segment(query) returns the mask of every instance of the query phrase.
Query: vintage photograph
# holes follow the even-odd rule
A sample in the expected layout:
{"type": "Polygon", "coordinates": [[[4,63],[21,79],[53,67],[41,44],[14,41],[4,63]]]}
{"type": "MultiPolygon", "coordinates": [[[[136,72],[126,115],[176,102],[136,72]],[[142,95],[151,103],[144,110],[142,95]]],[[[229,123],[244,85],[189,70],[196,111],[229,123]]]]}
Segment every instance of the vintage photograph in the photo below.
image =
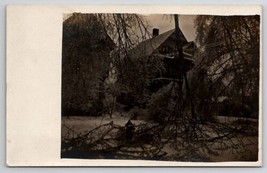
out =
{"type": "Polygon", "coordinates": [[[83,13],[78,11],[73,13],[65,13],[62,17],[62,60],[61,93],[61,159],[109,159],[132,160],[171,161],[178,162],[257,162],[259,158],[259,112],[260,62],[260,15],[203,15],[157,14],[113,13],[83,13]]]}

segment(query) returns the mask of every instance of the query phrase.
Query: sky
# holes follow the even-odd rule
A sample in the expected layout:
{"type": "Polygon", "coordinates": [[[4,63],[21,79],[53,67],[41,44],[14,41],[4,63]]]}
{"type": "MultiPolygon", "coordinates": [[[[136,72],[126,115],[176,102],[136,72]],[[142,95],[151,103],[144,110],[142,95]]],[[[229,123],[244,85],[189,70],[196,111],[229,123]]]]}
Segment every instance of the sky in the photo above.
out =
{"type": "MultiPolygon", "coordinates": [[[[150,26],[150,27],[154,28],[154,27],[159,29],[159,34],[163,33],[169,30],[174,29],[175,26],[173,16],[169,15],[157,14],[152,14],[148,15],[145,15],[145,17],[148,21],[148,23],[150,26]]],[[[195,16],[193,15],[179,15],[179,24],[180,28],[184,34],[188,41],[194,41],[196,37],[194,25],[194,20],[195,16]]]]}
{"type": "MultiPolygon", "coordinates": [[[[174,29],[175,26],[173,16],[164,14],[150,14],[146,15],[143,15],[147,21],[149,26],[152,34],[152,28],[158,28],[159,30],[159,34],[163,33],[172,29],[174,29]]],[[[196,37],[194,25],[194,20],[195,16],[193,15],[179,15],[179,24],[180,28],[184,34],[188,41],[194,41],[196,37]]],[[[71,16],[71,14],[64,14],[63,16],[63,20],[65,20],[71,16]]]]}

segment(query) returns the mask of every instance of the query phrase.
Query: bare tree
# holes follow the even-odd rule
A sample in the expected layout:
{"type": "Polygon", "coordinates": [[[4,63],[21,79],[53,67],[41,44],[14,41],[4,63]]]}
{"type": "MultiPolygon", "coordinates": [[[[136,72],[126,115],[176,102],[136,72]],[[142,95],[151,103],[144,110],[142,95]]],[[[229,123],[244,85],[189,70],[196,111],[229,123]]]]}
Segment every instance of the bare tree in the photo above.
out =
{"type": "Polygon", "coordinates": [[[195,95],[201,99],[199,101],[203,103],[202,107],[206,107],[212,103],[210,102],[216,102],[219,97],[225,96],[232,100],[238,101],[243,109],[246,103],[258,113],[259,78],[259,46],[260,42],[259,37],[259,27],[260,21],[259,16],[198,16],[196,19],[197,39],[200,49],[196,57],[197,59],[196,73],[195,88],[200,90],[195,95]],[[200,86],[199,81],[204,81],[200,86]]]}

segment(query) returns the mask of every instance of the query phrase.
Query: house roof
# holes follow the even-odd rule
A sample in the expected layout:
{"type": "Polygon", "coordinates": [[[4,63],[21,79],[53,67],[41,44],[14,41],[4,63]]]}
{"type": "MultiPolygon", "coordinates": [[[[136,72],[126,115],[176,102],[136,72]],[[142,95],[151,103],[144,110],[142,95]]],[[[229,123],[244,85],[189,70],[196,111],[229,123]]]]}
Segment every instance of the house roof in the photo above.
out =
{"type": "MultiPolygon", "coordinates": [[[[175,29],[172,29],[157,36],[144,41],[139,44],[131,50],[130,51],[129,53],[130,57],[137,58],[148,56],[149,56],[153,53],[163,44],[168,40],[169,41],[173,41],[174,44],[176,39],[175,34],[175,29]]],[[[185,46],[189,47],[188,43],[192,44],[192,42],[188,42],[181,30],[179,28],[180,33],[180,37],[182,46],[185,48],[185,46]]],[[[192,53],[188,51],[184,50],[185,57],[186,56],[188,57],[192,56],[192,53]]]]}

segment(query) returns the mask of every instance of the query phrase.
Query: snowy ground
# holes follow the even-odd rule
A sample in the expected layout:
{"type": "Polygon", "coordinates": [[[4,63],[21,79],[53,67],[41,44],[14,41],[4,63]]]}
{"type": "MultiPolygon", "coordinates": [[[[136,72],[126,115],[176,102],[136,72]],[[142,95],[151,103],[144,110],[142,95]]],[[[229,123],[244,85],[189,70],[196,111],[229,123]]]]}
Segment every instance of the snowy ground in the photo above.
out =
{"type": "MultiPolygon", "coordinates": [[[[70,116],[70,118],[63,117],[62,120],[62,124],[64,124],[73,129],[78,133],[82,133],[86,131],[89,131],[103,124],[106,124],[112,122],[117,125],[124,126],[130,118],[128,117],[130,116],[122,116],[118,114],[114,114],[111,119],[108,115],[107,115],[103,117],[90,117],[74,116],[70,116]]],[[[130,120],[136,125],[138,125],[145,122],[142,120],[130,120]]],[[[63,125],[62,130],[62,137],[67,131],[67,130],[63,125]]]]}
{"type": "MultiPolygon", "coordinates": [[[[216,154],[212,154],[212,158],[208,153],[208,157],[210,161],[240,161],[253,160],[257,159],[258,147],[258,136],[252,136],[248,136],[240,141],[239,139],[235,139],[231,142],[235,143],[232,148],[227,148],[223,149],[217,144],[213,145],[212,151],[216,151],[216,154]],[[245,148],[238,149],[234,146],[241,142],[247,146],[245,148]]],[[[73,128],[75,132],[73,134],[75,137],[75,134],[87,132],[103,124],[112,123],[117,125],[124,126],[130,118],[127,116],[122,116],[119,114],[114,114],[112,118],[107,115],[104,117],[87,117],[71,116],[68,118],[62,117],[62,136],[66,135],[69,130],[65,127],[73,128]]],[[[252,127],[257,129],[258,125],[258,121],[254,119],[248,119],[232,117],[227,117],[219,116],[214,118],[216,121],[222,123],[232,123],[240,120],[242,121],[247,120],[252,123],[252,127]]],[[[175,155],[175,150],[170,145],[166,145],[163,149],[169,156],[175,155]]],[[[146,122],[143,120],[130,120],[136,125],[142,124],[146,122]]]]}

